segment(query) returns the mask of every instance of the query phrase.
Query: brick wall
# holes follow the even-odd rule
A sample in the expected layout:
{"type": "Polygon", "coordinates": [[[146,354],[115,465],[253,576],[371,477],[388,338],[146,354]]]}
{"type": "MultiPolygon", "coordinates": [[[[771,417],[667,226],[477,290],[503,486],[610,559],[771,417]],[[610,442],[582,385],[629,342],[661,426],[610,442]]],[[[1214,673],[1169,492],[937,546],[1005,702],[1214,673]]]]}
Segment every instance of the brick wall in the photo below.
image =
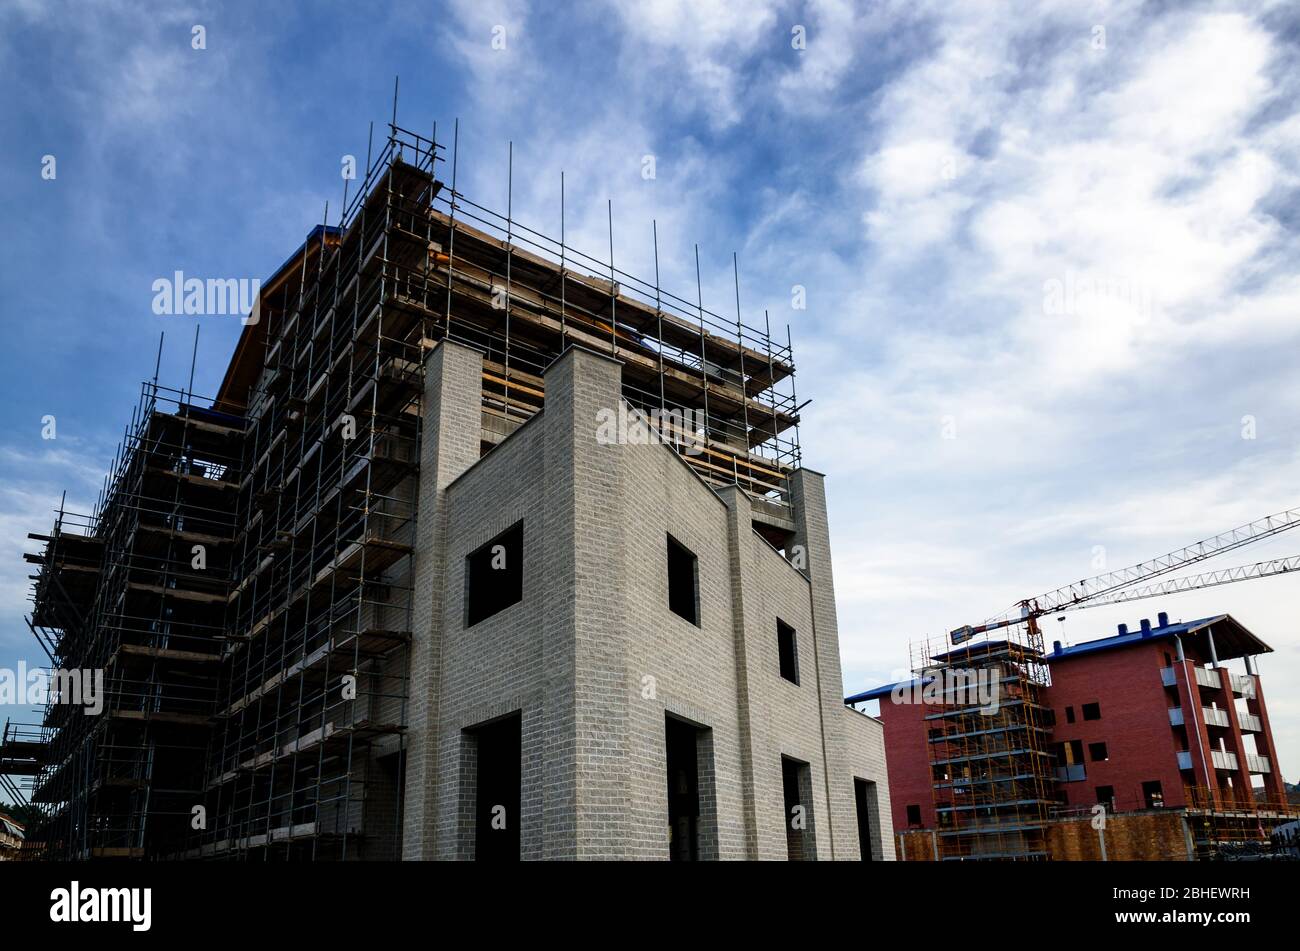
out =
{"type": "MultiPolygon", "coordinates": [[[[666,716],[695,724],[701,795],[700,857],[785,859],[781,756],[810,763],[808,798],[818,858],[859,858],[852,778],[870,779],[884,793],[883,736],[843,707],[824,501],[819,475],[797,477],[807,516],[798,522],[813,568],[802,574],[752,530],[748,498],[736,488],[717,493],[668,447],[656,442],[601,445],[597,440],[598,413],[621,405],[619,362],[579,349],[569,350],[545,372],[545,409],[478,460],[478,355],[443,343],[430,359],[421,482],[416,617],[403,849],[408,857],[473,858],[474,738],[467,730],[516,711],[521,712],[521,855],[526,858],[668,858],[666,716]],[[469,627],[465,623],[466,557],[517,521],[523,524],[523,600],[469,627]],[[698,558],[699,625],[668,610],[667,541],[669,533],[698,558]],[[776,618],[797,630],[800,684],[779,677],[776,618]]],[[[888,842],[888,794],[880,796],[880,832],[888,842]]]]}

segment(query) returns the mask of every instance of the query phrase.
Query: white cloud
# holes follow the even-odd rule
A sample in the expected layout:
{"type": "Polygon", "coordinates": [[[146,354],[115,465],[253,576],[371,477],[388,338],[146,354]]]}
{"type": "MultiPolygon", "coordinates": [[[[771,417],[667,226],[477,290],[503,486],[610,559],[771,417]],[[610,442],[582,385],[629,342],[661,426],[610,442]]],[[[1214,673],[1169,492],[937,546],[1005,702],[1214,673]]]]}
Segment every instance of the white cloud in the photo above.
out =
{"type": "Polygon", "coordinates": [[[721,129],[738,123],[743,115],[742,65],[762,44],[788,44],[790,27],[777,20],[782,4],[768,0],[740,5],[720,0],[655,0],[647,3],[636,0],[605,0],[617,16],[625,38],[632,43],[632,50],[623,52],[625,64],[651,78],[661,93],[684,96],[691,105],[702,110],[712,125],[721,129]]]}
{"type": "MultiPolygon", "coordinates": [[[[804,427],[806,459],[824,459],[830,483],[847,677],[854,688],[906,657],[907,640],[978,620],[1016,600],[1093,573],[1094,545],[1105,546],[1111,566],[1134,562],[1292,504],[1300,472],[1294,405],[1300,389],[1279,358],[1300,343],[1294,300],[1297,235],[1272,209],[1294,205],[1298,178],[1296,104],[1274,83],[1281,44],[1259,20],[1244,14],[1174,12],[1154,19],[1132,6],[1107,11],[1108,49],[1095,55],[1087,46],[1092,13],[1057,4],[1038,16],[991,16],[954,9],[932,20],[931,44],[879,91],[850,184],[865,203],[857,296],[848,284],[818,291],[849,306],[819,325],[835,338],[804,349],[801,370],[822,382],[804,427]],[[1269,419],[1256,441],[1240,438],[1242,415],[1269,419]],[[954,416],[958,439],[942,440],[939,419],[954,416]]],[[[1275,646],[1273,680],[1286,685],[1300,676],[1294,633],[1284,622],[1285,578],[1185,596],[1206,612],[1231,610],[1275,646]]],[[[1067,623],[1078,639],[1104,633],[1110,617],[1131,620],[1156,605],[1084,613],[1067,623]]],[[[1288,729],[1284,758],[1300,757],[1300,729],[1288,729]]]]}

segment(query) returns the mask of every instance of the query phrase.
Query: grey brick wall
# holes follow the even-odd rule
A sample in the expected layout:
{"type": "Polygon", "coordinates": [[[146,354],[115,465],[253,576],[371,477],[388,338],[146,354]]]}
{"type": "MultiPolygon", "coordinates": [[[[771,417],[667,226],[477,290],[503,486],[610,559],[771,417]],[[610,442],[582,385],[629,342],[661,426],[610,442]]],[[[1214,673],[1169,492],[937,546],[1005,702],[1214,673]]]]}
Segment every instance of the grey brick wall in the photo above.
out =
{"type": "Polygon", "coordinates": [[[412,859],[429,858],[435,854],[435,793],[439,772],[437,686],[441,676],[441,618],[443,606],[446,517],[445,495],[447,484],[478,461],[482,360],[480,353],[445,340],[427,357],[416,530],[415,591],[410,658],[410,691],[405,793],[403,799],[403,856],[412,859]]]}
{"type": "MultiPolygon", "coordinates": [[[[803,547],[807,561],[806,573],[811,583],[813,624],[821,706],[823,748],[826,768],[823,776],[830,809],[823,827],[829,840],[831,858],[858,859],[860,855],[857,839],[856,813],[849,764],[849,739],[845,727],[842,677],[828,525],[823,476],[811,470],[798,469],[791,476],[791,498],[796,524],[794,544],[803,547]]],[[[819,855],[826,855],[819,841],[819,855]]]]}
{"type": "Polygon", "coordinates": [[[858,858],[853,776],[865,773],[885,795],[882,736],[850,722],[843,704],[825,505],[820,476],[802,471],[794,479],[799,539],[808,551],[808,571],[800,572],[753,531],[749,500],[738,488],[714,491],[669,448],[656,442],[602,445],[596,439],[598,412],[620,406],[620,364],[608,357],[578,349],[567,350],[545,373],[545,408],[479,460],[479,357],[465,348],[443,344],[429,358],[415,571],[417,590],[402,853],[407,857],[472,858],[476,758],[471,728],[518,710],[521,715],[521,852],[524,858],[575,859],[668,858],[665,719],[669,714],[700,727],[697,757],[701,791],[701,858],[786,858],[781,756],[807,761],[817,857],[858,858]],[[523,525],[523,600],[472,626],[465,626],[466,557],[480,546],[520,520],[523,525]],[[689,548],[698,559],[699,625],[680,618],[668,608],[667,535],[689,548]],[[779,675],[776,624],[778,617],[797,631],[800,684],[779,675]]]}
{"type": "Polygon", "coordinates": [[[879,720],[845,707],[842,713],[848,740],[849,763],[852,777],[872,783],[871,791],[875,801],[868,804],[868,819],[874,860],[893,861],[896,856],[893,833],[892,816],[884,748],[884,727],[879,720]]]}

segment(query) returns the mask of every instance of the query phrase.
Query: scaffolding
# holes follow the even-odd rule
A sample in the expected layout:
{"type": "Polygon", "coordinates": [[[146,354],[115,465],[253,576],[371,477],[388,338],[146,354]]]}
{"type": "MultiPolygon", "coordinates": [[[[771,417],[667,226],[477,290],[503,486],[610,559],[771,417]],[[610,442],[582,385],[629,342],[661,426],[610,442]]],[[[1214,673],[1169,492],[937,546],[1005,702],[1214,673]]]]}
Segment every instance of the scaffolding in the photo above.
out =
{"type": "Polygon", "coordinates": [[[1190,785],[1183,787],[1187,801],[1186,814],[1197,857],[1203,859],[1215,859],[1272,850],[1269,843],[1273,830],[1300,817],[1300,804],[1284,801],[1272,801],[1249,794],[1226,796],[1222,790],[1190,785]]]}
{"type": "Polygon", "coordinates": [[[217,404],[237,406],[247,419],[243,475],[236,509],[242,530],[235,546],[235,580],[228,598],[228,642],[207,785],[212,822],[191,854],[348,859],[395,857],[400,827],[400,783],[411,628],[423,359],[432,330],[428,316],[398,301],[410,288],[411,274],[400,262],[398,232],[409,233],[411,209],[427,206],[438,186],[431,174],[436,146],[415,136],[408,144],[417,162],[401,162],[394,139],[369,171],[362,191],[341,228],[318,227],[302,249],[300,260],[264,291],[260,316],[263,354],[256,382],[244,392],[227,380],[217,404]]]}
{"type": "MultiPolygon", "coordinates": [[[[682,457],[712,484],[740,484],[754,497],[781,503],[788,501],[788,474],[801,461],[792,345],[774,341],[766,314],[762,331],[741,320],[738,262],[733,258],[737,314],[731,319],[704,307],[697,274],[697,300],[689,301],[652,282],[618,269],[614,263],[612,221],[608,262],[586,254],[559,238],[547,235],[477,203],[456,190],[458,157],[453,150],[450,187],[434,178],[432,169],[441,149],[423,136],[395,126],[344,217],[344,227],[362,232],[354,250],[360,270],[379,259],[387,279],[384,309],[424,324],[423,348],[445,338],[468,344],[483,353],[484,444],[493,445],[541,408],[544,395],[542,372],[568,346],[577,345],[615,356],[623,363],[623,396],[632,408],[692,429],[670,433],[694,449],[682,457]],[[376,194],[386,196],[385,216],[366,212],[376,194]]],[[[378,297],[358,301],[368,309],[379,306],[378,297]]],[[[566,217],[561,187],[561,223],[566,217]]]]}
{"type": "Polygon", "coordinates": [[[158,855],[183,835],[198,795],[220,657],[221,611],[230,574],[225,550],[236,528],[229,499],[237,457],[240,422],[195,404],[189,393],[146,383],[93,515],[79,516],[60,509],[51,534],[30,536],[44,544],[44,551],[27,557],[37,565],[29,623],[60,677],[49,694],[40,731],[45,744],[31,798],[44,817],[28,840],[48,858],[141,857],[158,855]]]}
{"type": "Polygon", "coordinates": [[[942,860],[1047,860],[1045,833],[1050,810],[1055,803],[1055,762],[1049,750],[1051,710],[1043,702],[1042,692],[1051,682],[1043,656],[1042,636],[1031,622],[999,631],[997,640],[984,635],[953,646],[945,638],[913,642],[910,659],[926,704],[927,744],[937,829],[936,857],[942,860]]]}
{"type": "Polygon", "coordinates": [[[699,475],[712,484],[739,484],[778,518],[788,502],[788,476],[800,459],[792,348],[741,321],[738,261],[734,321],[706,309],[698,290],[693,303],[616,268],[598,260],[469,200],[455,189],[458,159],[453,146],[450,187],[438,177],[444,147],[394,121],[378,154],[368,154],[365,175],[334,226],[326,218],[263,287],[217,395],[210,400],[147,382],[92,516],[59,512],[36,563],[31,629],[56,670],[105,671],[105,706],[97,717],[52,696],[42,723],[19,736],[32,799],[44,815],[28,840],[43,857],[311,859],[394,858],[400,850],[425,360],[441,340],[457,341],[483,352],[481,452],[489,451],[543,406],[543,370],[570,345],[606,353],[623,362],[623,396],[630,407],[669,422],[665,433],[699,475]]]}

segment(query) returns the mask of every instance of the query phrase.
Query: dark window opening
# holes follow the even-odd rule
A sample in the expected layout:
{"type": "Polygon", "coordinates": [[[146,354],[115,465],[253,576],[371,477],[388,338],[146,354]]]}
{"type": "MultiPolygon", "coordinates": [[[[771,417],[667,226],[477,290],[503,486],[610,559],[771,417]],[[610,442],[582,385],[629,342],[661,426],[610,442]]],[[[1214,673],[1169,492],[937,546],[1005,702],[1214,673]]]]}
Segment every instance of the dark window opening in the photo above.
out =
{"type": "Polygon", "coordinates": [[[1114,811],[1114,804],[1115,796],[1113,786],[1106,785],[1096,787],[1096,797],[1097,803],[1102,804],[1114,811]]]}
{"type": "Polygon", "coordinates": [[[666,755],[668,792],[669,852],[671,861],[697,861],[699,857],[699,828],[700,808],[697,731],[694,726],[669,716],[666,721],[666,755]]]}
{"type": "Polygon", "coordinates": [[[1075,723],[1075,713],[1072,706],[1066,706],[1065,711],[1066,719],[1067,723],[1075,723]]]}
{"type": "Polygon", "coordinates": [[[473,552],[466,558],[466,626],[472,626],[522,600],[523,529],[520,521],[473,552]]]}
{"type": "Polygon", "coordinates": [[[872,861],[874,857],[872,842],[872,816],[877,804],[875,783],[854,777],[854,786],[860,854],[862,861],[872,861]]]}
{"type": "Polygon", "coordinates": [[[907,823],[909,827],[922,825],[921,806],[916,804],[909,804],[906,808],[907,823]]]}
{"type": "Polygon", "coordinates": [[[481,861],[505,861],[518,860],[520,856],[521,747],[521,715],[516,714],[472,730],[475,743],[475,859],[481,861]]]}
{"type": "Polygon", "coordinates": [[[1164,804],[1162,789],[1160,781],[1148,781],[1142,783],[1142,791],[1145,807],[1149,809],[1159,808],[1163,808],[1164,804]]]}
{"type": "Polygon", "coordinates": [[[1101,717],[1099,703],[1094,702],[1083,704],[1081,708],[1083,719],[1086,721],[1099,720],[1101,717]]]}
{"type": "Polygon", "coordinates": [[[783,796],[785,812],[785,825],[788,859],[792,861],[812,861],[816,856],[812,825],[811,788],[811,773],[809,764],[782,757],[783,796]]]}
{"type": "Polygon", "coordinates": [[[780,672],[781,677],[797,685],[799,680],[796,632],[793,628],[778,619],[777,623],[778,645],[780,672]]]}
{"type": "Polygon", "coordinates": [[[1095,742],[1089,744],[1089,758],[1095,762],[1108,760],[1108,755],[1107,746],[1105,742],[1095,742]]]}
{"type": "Polygon", "coordinates": [[[698,572],[697,559],[695,555],[669,535],[667,539],[667,549],[669,592],[669,607],[673,612],[693,624],[699,625],[698,598],[698,572]]]}
{"type": "Polygon", "coordinates": [[[1069,740],[1053,744],[1050,750],[1056,761],[1056,774],[1059,782],[1075,782],[1087,779],[1084,761],[1083,743],[1079,740],[1069,740]]]}
{"type": "Polygon", "coordinates": [[[1172,656],[1166,651],[1163,656],[1164,656],[1165,667],[1173,667],[1174,665],[1172,656]]]}
{"type": "Polygon", "coordinates": [[[716,777],[712,729],[665,714],[665,758],[668,816],[668,836],[669,858],[673,861],[717,861],[720,857],[719,850],[716,777]]]}

